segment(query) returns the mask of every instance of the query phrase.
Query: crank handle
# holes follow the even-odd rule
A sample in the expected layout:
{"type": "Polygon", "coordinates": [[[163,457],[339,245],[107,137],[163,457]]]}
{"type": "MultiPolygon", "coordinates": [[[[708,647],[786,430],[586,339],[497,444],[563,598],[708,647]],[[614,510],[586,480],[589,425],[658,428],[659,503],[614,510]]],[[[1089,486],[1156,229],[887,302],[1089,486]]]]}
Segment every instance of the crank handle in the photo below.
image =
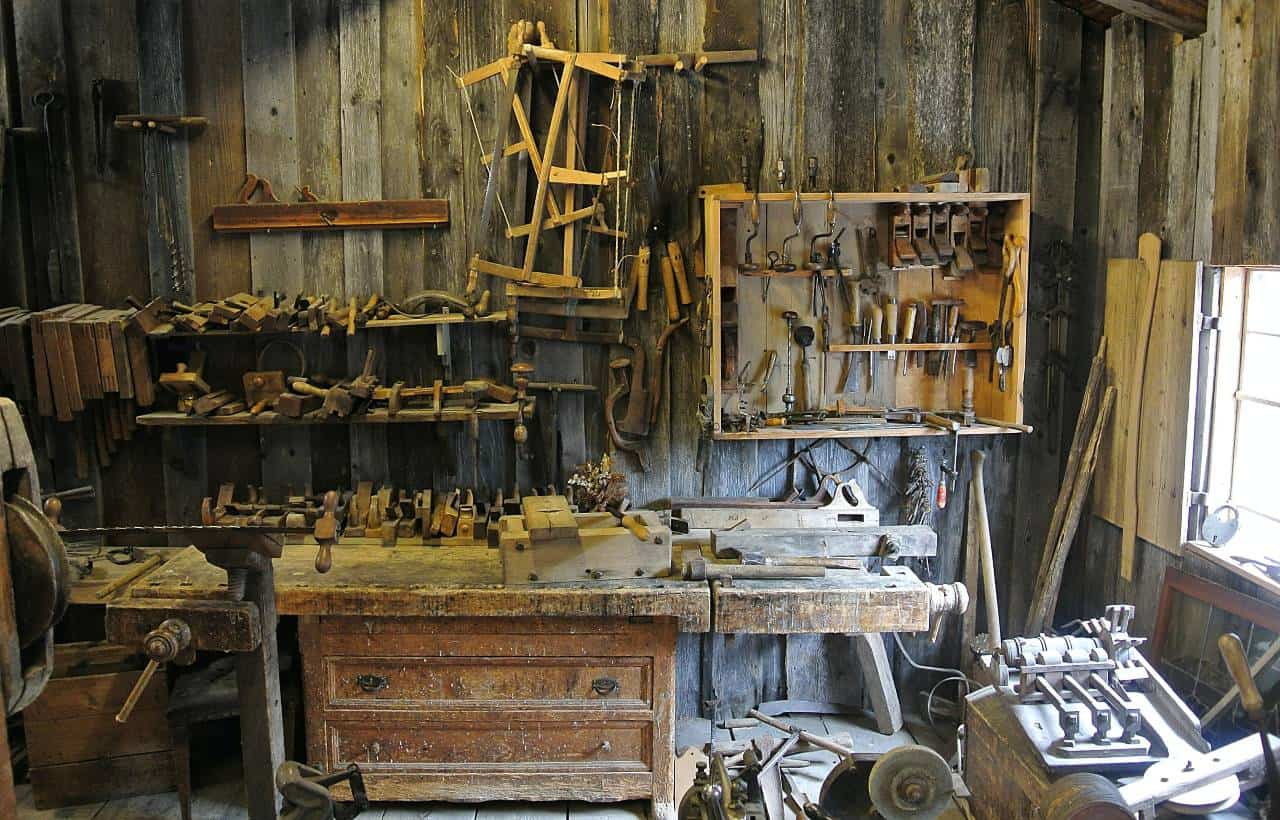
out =
{"type": "Polygon", "coordinates": [[[191,633],[189,625],[184,621],[174,618],[168,618],[144,637],[143,650],[149,660],[114,720],[122,724],[128,721],[142,695],[149,685],[155,673],[163,664],[172,661],[190,645],[191,633]]]}

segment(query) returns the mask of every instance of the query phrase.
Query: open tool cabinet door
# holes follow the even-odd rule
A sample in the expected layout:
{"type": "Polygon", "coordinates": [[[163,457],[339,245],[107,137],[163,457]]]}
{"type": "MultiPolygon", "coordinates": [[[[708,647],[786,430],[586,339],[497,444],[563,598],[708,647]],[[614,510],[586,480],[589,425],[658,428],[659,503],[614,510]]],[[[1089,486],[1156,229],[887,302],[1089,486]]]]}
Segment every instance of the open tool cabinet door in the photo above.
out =
{"type": "Polygon", "coordinates": [[[1107,377],[1118,390],[1115,409],[1101,448],[1093,488],[1093,513],[1123,529],[1121,575],[1132,579],[1136,538],[1175,554],[1192,533],[1192,504],[1203,499],[1193,491],[1203,479],[1204,450],[1195,443],[1203,440],[1205,413],[1213,382],[1212,321],[1216,270],[1196,261],[1158,260],[1158,247],[1142,259],[1108,259],[1103,333],[1107,338],[1107,377]]]}

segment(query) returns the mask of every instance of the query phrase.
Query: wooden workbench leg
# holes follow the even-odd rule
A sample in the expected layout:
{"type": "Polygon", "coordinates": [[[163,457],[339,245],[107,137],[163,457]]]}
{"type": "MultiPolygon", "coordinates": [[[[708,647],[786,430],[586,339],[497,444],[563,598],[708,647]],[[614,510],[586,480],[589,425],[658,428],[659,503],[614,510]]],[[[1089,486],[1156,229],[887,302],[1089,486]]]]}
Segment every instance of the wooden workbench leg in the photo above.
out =
{"type": "Polygon", "coordinates": [[[866,690],[870,697],[878,731],[891,736],[903,727],[903,718],[892,670],[881,634],[853,634],[853,636],[866,690]]]}
{"type": "Polygon", "coordinates": [[[250,572],[245,598],[258,606],[261,618],[262,640],[256,651],[239,654],[237,668],[245,791],[250,820],[277,820],[280,802],[274,783],[275,771],[284,760],[284,746],[277,638],[277,617],[271,564],[269,560],[262,572],[250,572]]]}

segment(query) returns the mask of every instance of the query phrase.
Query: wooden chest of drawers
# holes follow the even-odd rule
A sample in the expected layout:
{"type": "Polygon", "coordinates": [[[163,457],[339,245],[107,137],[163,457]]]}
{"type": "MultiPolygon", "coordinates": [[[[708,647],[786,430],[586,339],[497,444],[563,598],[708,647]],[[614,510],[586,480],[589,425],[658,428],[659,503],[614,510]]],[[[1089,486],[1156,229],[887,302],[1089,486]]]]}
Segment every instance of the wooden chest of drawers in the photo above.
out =
{"type": "Polygon", "coordinates": [[[331,769],[358,762],[373,800],[588,800],[593,802],[652,799],[655,817],[674,816],[674,658],[677,624],[673,618],[454,618],[311,616],[300,618],[310,763],[331,769]]]}

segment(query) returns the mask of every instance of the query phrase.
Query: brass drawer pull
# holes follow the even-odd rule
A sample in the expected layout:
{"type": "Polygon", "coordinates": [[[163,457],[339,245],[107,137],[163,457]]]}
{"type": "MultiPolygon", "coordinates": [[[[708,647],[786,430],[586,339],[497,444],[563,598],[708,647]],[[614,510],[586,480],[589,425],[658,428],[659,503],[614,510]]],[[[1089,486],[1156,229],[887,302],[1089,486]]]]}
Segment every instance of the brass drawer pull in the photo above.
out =
{"type": "Polygon", "coordinates": [[[356,682],[360,689],[368,693],[377,692],[388,688],[389,684],[389,680],[386,676],[367,674],[363,674],[356,677],[356,682]]]}
{"type": "Polygon", "coordinates": [[[616,679],[608,677],[601,677],[593,680],[591,686],[592,690],[598,695],[602,697],[618,693],[620,685],[616,679]]]}

